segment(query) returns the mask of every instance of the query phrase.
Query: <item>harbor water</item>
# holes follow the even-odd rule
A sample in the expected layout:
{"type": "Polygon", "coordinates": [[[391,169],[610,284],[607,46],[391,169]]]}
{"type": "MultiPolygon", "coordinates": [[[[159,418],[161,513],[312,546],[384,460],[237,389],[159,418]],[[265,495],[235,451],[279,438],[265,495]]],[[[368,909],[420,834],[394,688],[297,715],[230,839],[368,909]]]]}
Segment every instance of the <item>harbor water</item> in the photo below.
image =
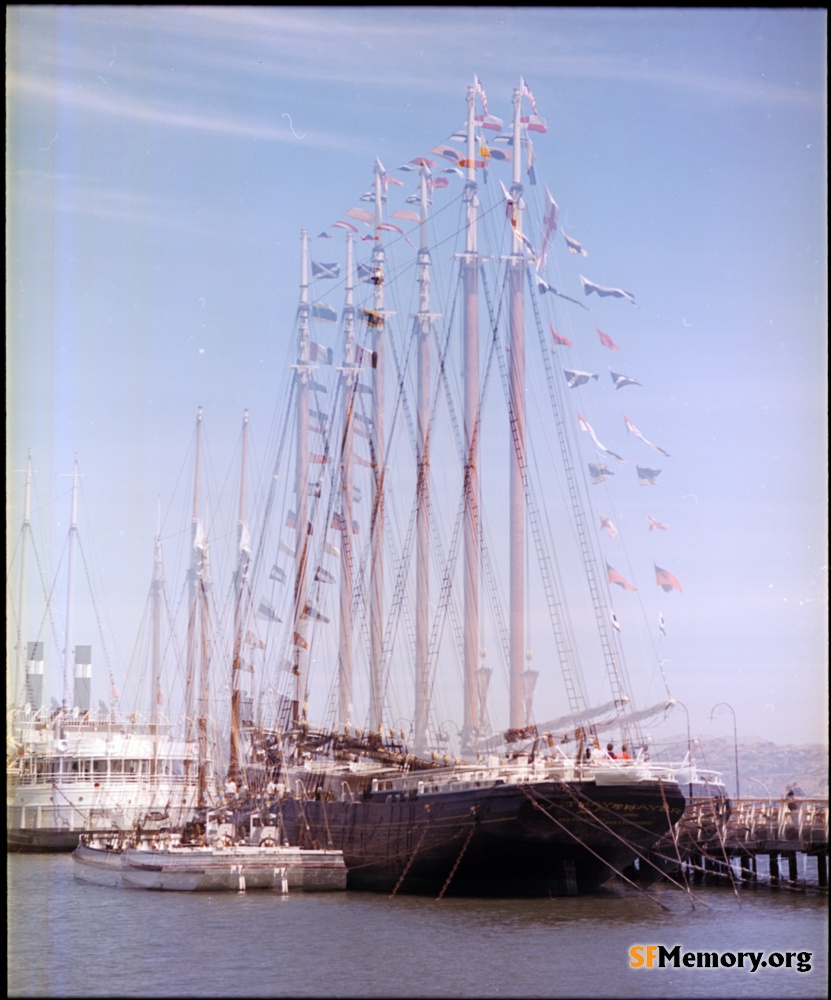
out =
{"type": "Polygon", "coordinates": [[[587,897],[531,900],[432,899],[347,892],[320,894],[157,893],[103,888],[76,882],[71,855],[7,856],[8,995],[12,997],[669,997],[827,997],[827,896],[814,889],[696,887],[691,895],[662,883],[642,890],[615,885],[587,897]],[[662,968],[648,946],[667,948],[662,968]],[[692,963],[711,962],[715,952],[718,967],[695,967],[692,963]]]}

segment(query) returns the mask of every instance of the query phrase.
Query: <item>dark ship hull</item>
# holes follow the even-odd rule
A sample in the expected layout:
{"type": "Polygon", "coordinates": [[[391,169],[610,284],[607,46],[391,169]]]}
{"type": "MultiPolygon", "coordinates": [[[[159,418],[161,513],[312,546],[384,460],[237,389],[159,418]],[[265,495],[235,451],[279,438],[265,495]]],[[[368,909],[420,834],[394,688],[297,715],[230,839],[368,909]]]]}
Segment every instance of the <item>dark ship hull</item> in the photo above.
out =
{"type": "Polygon", "coordinates": [[[534,780],[527,783],[496,784],[492,787],[431,792],[417,788],[401,791],[370,790],[355,800],[285,798],[277,808],[287,842],[310,846],[330,847],[343,851],[351,889],[394,893],[504,897],[570,895],[594,891],[670,830],[683,814],[685,800],[677,784],[670,781],[602,785],[591,781],[534,780]]]}

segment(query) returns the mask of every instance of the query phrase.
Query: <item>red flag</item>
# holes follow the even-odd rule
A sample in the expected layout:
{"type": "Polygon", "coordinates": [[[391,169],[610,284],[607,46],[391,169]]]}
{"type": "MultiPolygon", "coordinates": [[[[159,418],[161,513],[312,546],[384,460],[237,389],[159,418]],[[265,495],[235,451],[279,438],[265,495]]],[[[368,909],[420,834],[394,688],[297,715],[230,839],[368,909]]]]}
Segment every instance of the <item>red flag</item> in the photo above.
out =
{"type": "Polygon", "coordinates": [[[619,350],[619,348],[612,339],[612,338],[602,331],[601,331],[599,327],[596,327],[602,346],[606,347],[613,350],[619,350]]]}
{"type": "Polygon", "coordinates": [[[663,588],[665,592],[669,592],[674,589],[682,593],[682,588],[678,580],[672,573],[660,568],[655,565],[656,579],[656,583],[663,588]]]}
{"type": "Polygon", "coordinates": [[[295,632],[294,634],[293,641],[294,645],[304,649],[308,649],[308,644],[305,640],[299,633],[295,632]]]}
{"type": "Polygon", "coordinates": [[[636,587],[630,583],[607,563],[607,577],[609,584],[613,583],[621,586],[623,589],[631,591],[637,591],[636,587]]]}
{"type": "Polygon", "coordinates": [[[550,327],[553,339],[555,344],[562,346],[572,347],[573,346],[572,342],[560,334],[551,326],[550,327]]]}

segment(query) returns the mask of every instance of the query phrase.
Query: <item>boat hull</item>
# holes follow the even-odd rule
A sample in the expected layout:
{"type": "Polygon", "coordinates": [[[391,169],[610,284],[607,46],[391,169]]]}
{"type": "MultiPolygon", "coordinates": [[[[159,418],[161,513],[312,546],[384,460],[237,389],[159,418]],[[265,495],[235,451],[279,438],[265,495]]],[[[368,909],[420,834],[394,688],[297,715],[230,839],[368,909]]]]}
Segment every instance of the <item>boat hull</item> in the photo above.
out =
{"type": "Polygon", "coordinates": [[[178,847],[166,849],[112,847],[82,843],[78,844],[74,852],[74,876],[80,881],[101,886],[160,891],[194,892],[268,890],[283,893],[294,891],[311,892],[328,892],[346,889],[346,869],[341,852],[329,850],[304,850],[288,847],[178,847]]]}
{"type": "Polygon", "coordinates": [[[436,794],[383,795],[375,792],[357,801],[283,801],[278,809],[287,840],[305,844],[321,844],[344,851],[349,889],[439,895],[527,897],[577,894],[595,890],[670,830],[684,812],[684,798],[677,784],[649,782],[603,784],[592,782],[538,781],[479,790],[447,791],[436,794]]]}

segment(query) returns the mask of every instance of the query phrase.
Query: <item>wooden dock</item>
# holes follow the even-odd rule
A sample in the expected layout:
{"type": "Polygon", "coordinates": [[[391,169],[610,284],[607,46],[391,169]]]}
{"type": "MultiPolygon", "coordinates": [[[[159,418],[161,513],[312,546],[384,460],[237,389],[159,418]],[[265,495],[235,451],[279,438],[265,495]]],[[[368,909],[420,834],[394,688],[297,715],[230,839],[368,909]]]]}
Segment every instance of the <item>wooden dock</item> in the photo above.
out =
{"type": "Polygon", "coordinates": [[[805,858],[816,858],[816,886],[825,891],[828,885],[828,838],[829,816],[827,799],[772,799],[744,798],[732,801],[706,798],[690,800],[672,836],[663,838],[648,856],[638,860],[633,873],[640,880],[653,880],[659,872],[675,878],[682,869],[690,881],[696,883],[724,880],[749,884],[804,886],[807,882],[799,877],[800,858],[805,871],[805,858]]]}

